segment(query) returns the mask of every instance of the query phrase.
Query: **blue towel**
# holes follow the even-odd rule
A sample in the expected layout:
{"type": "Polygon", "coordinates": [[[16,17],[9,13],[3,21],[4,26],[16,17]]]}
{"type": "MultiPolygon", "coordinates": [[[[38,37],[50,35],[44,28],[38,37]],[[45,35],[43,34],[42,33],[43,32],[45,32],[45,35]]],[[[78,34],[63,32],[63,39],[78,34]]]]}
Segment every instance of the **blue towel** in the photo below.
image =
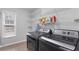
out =
{"type": "Polygon", "coordinates": [[[34,25],[35,31],[39,31],[41,28],[42,27],[38,24],[36,24],[34,25]]]}

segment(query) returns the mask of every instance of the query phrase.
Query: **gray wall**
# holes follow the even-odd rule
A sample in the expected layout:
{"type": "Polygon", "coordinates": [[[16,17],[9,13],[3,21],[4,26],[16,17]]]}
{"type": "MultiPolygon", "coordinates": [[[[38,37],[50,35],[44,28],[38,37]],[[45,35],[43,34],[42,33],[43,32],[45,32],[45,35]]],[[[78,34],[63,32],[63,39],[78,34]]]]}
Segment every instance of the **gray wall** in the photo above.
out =
{"type": "Polygon", "coordinates": [[[53,16],[53,15],[57,16],[57,23],[56,25],[55,28],[60,28],[60,29],[73,29],[73,30],[78,30],[79,31],[79,23],[76,22],[74,22],[75,19],[79,19],[79,8],[41,8],[41,10],[40,13],[38,11],[36,15],[36,17],[34,16],[34,18],[38,20],[37,18],[39,18],[40,16],[39,16],[41,12],[41,16],[47,16],[47,17],[53,16]],[[39,14],[39,15],[38,14],[39,14]],[[37,16],[38,15],[38,16],[37,16]]]}
{"type": "Polygon", "coordinates": [[[1,45],[1,41],[2,29],[2,24],[1,15],[1,11],[0,13],[0,43],[1,45]]]}
{"type": "Polygon", "coordinates": [[[78,30],[79,32],[79,23],[78,23],[73,20],[78,19],[79,19],[79,8],[74,9],[76,8],[74,8],[69,10],[61,12],[60,11],[57,15],[58,17],[58,21],[60,25],[60,28],[69,29],[78,30]]]}
{"type": "Polygon", "coordinates": [[[29,16],[28,18],[29,14],[26,9],[18,8],[20,9],[16,8],[10,8],[4,9],[6,8],[2,9],[3,10],[13,11],[16,12],[16,36],[14,37],[5,38],[1,39],[1,44],[3,45],[11,43],[20,41],[25,40],[26,40],[26,34],[28,31],[27,27],[29,26],[27,26],[28,22],[27,21],[29,20],[29,16]]]}

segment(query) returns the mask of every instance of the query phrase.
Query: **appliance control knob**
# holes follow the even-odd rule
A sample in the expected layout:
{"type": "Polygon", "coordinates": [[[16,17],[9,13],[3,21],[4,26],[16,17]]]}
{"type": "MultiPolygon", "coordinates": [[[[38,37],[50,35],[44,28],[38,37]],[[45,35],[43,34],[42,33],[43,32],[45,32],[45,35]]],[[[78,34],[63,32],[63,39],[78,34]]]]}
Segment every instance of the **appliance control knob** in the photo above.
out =
{"type": "Polygon", "coordinates": [[[70,35],[70,32],[66,33],[69,35],[70,35]]]}

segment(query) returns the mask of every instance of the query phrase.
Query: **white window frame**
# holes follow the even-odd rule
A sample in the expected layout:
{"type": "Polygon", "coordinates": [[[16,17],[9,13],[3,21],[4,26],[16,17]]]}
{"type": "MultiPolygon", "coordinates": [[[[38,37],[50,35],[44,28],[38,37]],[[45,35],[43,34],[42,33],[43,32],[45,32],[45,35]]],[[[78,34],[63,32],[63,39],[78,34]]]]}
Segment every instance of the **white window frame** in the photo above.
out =
{"type": "MultiPolygon", "coordinates": [[[[13,36],[16,36],[16,13],[12,11],[2,11],[2,38],[14,37],[13,36]],[[14,21],[14,24],[6,24],[5,21],[6,20],[6,15],[7,17],[11,17],[10,19],[12,19],[14,21]],[[5,27],[5,26],[13,26],[14,28],[13,30],[14,30],[14,32],[10,32],[12,27],[5,27]],[[6,33],[5,31],[8,31],[5,28],[8,28],[8,30],[9,32],[6,33]],[[11,17],[11,16],[13,16],[11,17]],[[13,17],[13,19],[12,18],[13,17]]],[[[11,20],[8,20],[11,21],[11,20]]]]}

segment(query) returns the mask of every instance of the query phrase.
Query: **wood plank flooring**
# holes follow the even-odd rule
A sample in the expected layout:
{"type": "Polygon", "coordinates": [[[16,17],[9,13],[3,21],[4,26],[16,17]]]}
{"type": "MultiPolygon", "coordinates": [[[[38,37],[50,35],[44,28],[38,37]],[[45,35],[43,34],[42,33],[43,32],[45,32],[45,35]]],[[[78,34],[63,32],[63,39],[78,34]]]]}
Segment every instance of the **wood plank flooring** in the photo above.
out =
{"type": "Polygon", "coordinates": [[[28,51],[26,42],[21,42],[23,43],[20,43],[12,45],[6,47],[0,48],[0,51],[28,51]]]}

